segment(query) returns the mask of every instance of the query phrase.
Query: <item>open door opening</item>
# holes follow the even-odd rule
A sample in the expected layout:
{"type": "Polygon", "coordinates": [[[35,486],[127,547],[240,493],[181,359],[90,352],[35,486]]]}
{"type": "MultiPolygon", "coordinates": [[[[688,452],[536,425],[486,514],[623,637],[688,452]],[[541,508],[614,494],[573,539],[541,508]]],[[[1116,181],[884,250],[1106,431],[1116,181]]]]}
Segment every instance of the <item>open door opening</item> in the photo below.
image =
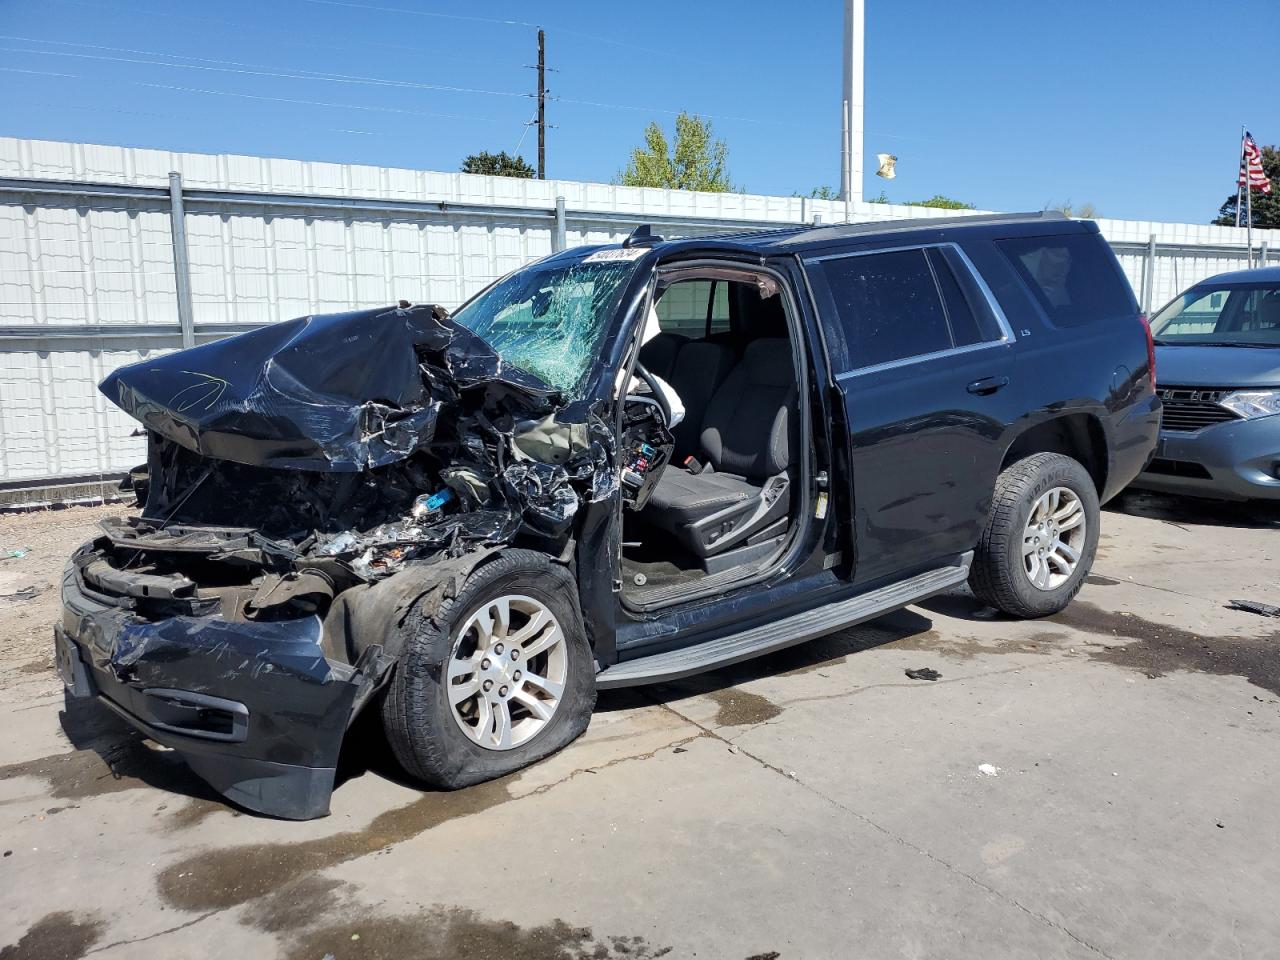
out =
{"type": "Polygon", "coordinates": [[[621,574],[624,601],[633,606],[658,606],[729,586],[768,570],[782,555],[797,527],[805,463],[800,404],[802,369],[786,294],[775,274],[742,267],[674,267],[661,271],[636,364],[671,409],[672,454],[637,510],[624,511],[621,574]]]}

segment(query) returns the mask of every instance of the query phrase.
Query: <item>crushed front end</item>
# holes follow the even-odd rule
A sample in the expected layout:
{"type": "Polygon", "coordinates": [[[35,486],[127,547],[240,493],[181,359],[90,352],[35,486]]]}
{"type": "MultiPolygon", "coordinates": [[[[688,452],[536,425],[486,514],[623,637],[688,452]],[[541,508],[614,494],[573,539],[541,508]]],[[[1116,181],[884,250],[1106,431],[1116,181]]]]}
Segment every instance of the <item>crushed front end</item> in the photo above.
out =
{"type": "Polygon", "coordinates": [[[101,534],[71,557],[62,582],[63,618],[55,629],[58,665],[71,696],[96,697],[158,742],[173,748],[213,787],[245,808],[291,819],[326,815],[344,732],[394,668],[404,630],[457,590],[473,567],[504,546],[517,545],[568,558],[582,507],[606,509],[617,495],[613,436],[601,408],[564,402],[562,391],[500,358],[486,342],[433,306],[395,308],[289,321],[122,369],[102,383],[103,392],[147,427],[148,464],[133,473],[141,516],[103,523],[101,534]]]}

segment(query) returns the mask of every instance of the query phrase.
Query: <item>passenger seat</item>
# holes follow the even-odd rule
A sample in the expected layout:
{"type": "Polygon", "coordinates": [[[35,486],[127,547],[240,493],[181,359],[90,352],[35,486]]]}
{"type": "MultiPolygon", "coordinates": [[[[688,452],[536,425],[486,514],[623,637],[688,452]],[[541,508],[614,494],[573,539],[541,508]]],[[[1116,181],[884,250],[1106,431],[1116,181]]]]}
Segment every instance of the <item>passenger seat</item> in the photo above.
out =
{"type": "Polygon", "coordinates": [[[676,391],[686,411],[685,420],[671,431],[675,440],[675,462],[681,462],[690,455],[700,456],[699,449],[703,418],[713,395],[729,374],[734,362],[733,350],[726,344],[702,340],[690,340],[677,334],[663,333],[655,336],[641,347],[639,357],[645,368],[668,383],[676,391]]]}
{"type": "MultiPolygon", "coordinates": [[[[692,473],[674,463],[667,467],[651,495],[643,515],[650,524],[669,533],[698,557],[706,558],[760,539],[762,534],[770,538],[784,532],[789,506],[789,489],[796,461],[793,446],[797,436],[798,394],[789,339],[769,338],[748,342],[742,358],[712,396],[701,421],[699,451],[704,463],[704,472],[692,473]]],[[[715,348],[714,344],[689,343],[680,352],[695,346],[715,348]]]]}

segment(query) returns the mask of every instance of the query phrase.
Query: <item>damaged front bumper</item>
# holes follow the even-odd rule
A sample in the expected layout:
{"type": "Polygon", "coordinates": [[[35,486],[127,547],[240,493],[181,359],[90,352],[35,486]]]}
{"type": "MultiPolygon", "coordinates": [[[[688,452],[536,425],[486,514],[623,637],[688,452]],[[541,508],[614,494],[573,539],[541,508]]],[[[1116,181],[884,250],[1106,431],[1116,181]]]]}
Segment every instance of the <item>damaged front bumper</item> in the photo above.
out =
{"type": "Polygon", "coordinates": [[[322,646],[324,627],[319,616],[269,622],[232,622],[217,614],[147,620],[133,612],[129,599],[100,593],[86,582],[79,561],[89,551],[86,546],[68,564],[62,583],[63,618],[55,630],[57,664],[72,697],[96,697],[155,741],[178,752],[194,772],[233,802],[257,812],[290,819],[308,819],[327,815],[340,747],[349,723],[379,685],[388,667],[378,646],[371,646],[354,666],[327,659],[322,646]]]}

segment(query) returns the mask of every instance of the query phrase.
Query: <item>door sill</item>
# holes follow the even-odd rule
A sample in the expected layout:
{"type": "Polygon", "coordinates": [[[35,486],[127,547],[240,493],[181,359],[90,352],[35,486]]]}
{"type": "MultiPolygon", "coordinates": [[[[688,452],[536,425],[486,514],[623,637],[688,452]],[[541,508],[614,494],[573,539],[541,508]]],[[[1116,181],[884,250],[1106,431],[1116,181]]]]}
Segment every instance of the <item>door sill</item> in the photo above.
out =
{"type": "Polygon", "coordinates": [[[967,579],[973,556],[969,551],[953,563],[848,599],[832,603],[700,643],[626,661],[607,667],[596,675],[596,688],[602,690],[675,680],[773,652],[882,615],[961,584],[967,579]]]}

